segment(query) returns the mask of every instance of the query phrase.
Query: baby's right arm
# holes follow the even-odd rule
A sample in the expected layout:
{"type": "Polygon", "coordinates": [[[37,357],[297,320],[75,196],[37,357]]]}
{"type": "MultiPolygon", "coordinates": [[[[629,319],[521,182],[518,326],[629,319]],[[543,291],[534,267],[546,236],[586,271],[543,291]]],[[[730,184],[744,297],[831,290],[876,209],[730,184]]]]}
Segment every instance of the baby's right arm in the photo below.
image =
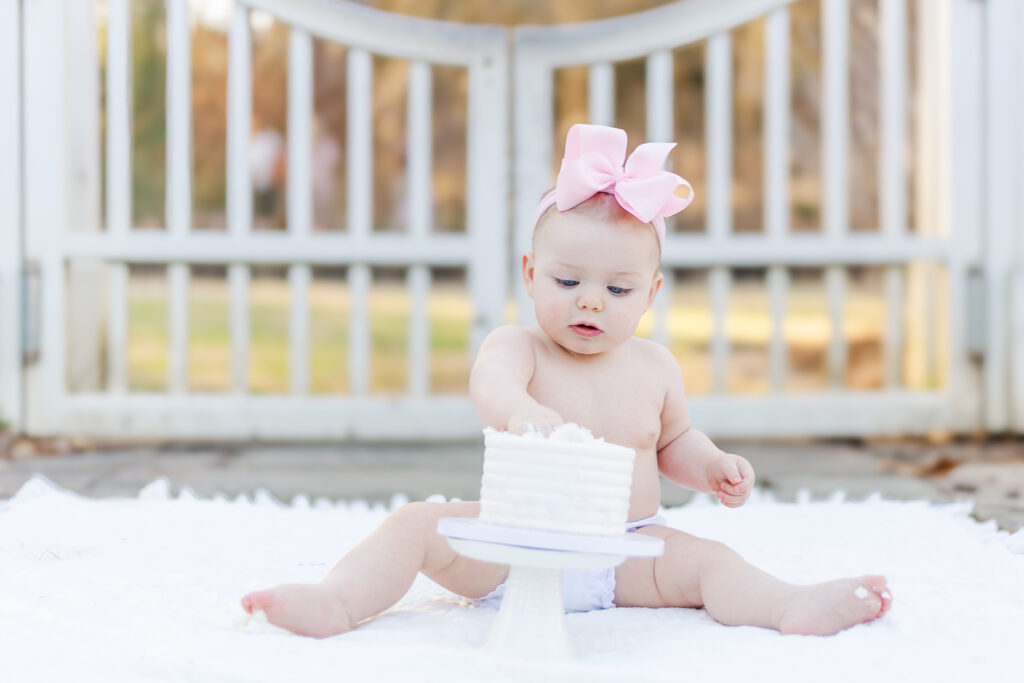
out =
{"type": "Polygon", "coordinates": [[[536,361],[533,341],[529,332],[521,327],[509,325],[498,328],[488,335],[481,346],[471,372],[469,388],[476,412],[484,424],[497,429],[519,432],[532,428],[547,432],[564,421],[558,413],[537,402],[528,392],[528,386],[533,376],[536,361]]]}

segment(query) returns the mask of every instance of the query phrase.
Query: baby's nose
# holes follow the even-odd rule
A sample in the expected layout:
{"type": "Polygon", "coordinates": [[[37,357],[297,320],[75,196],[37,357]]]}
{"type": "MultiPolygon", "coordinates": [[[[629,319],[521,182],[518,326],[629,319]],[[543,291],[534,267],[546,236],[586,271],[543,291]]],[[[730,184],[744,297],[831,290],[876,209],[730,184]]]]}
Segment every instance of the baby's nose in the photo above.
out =
{"type": "Polygon", "coordinates": [[[577,304],[580,309],[595,310],[601,310],[603,307],[603,300],[598,292],[592,289],[586,289],[580,293],[577,304]]]}

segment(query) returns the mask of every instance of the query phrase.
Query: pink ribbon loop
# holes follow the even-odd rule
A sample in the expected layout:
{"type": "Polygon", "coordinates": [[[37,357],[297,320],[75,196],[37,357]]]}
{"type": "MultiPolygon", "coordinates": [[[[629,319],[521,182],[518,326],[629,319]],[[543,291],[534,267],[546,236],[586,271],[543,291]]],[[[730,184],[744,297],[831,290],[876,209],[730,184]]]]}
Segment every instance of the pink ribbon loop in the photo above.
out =
{"type": "Polygon", "coordinates": [[[555,190],[543,199],[538,209],[538,218],[553,202],[561,212],[573,208],[600,192],[612,193],[624,209],[644,223],[652,223],[663,246],[665,230],[665,218],[685,209],[693,200],[692,186],[684,179],[661,168],[675,143],[643,143],[626,159],[627,136],[624,130],[605,126],[575,124],[569,131],[566,141],[565,151],[555,190]],[[674,193],[681,184],[689,188],[689,195],[684,199],[674,193]]]}

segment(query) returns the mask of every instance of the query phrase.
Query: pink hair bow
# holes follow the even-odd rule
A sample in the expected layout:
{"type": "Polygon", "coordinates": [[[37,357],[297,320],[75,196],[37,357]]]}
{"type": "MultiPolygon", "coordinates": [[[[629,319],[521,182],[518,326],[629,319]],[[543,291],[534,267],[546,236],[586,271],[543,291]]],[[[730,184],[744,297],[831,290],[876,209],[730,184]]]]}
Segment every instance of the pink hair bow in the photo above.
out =
{"type": "Polygon", "coordinates": [[[643,222],[652,224],[663,247],[665,234],[665,218],[685,209],[693,200],[693,190],[689,183],[680,176],[662,169],[665,159],[676,143],[643,143],[626,159],[627,136],[624,130],[605,126],[574,124],[568,132],[564,155],[555,188],[542,199],[538,207],[535,223],[551,205],[556,205],[559,211],[565,211],[578,205],[600,192],[613,194],[621,207],[643,222]],[[690,190],[687,198],[676,197],[675,189],[683,184],[690,190]]]}

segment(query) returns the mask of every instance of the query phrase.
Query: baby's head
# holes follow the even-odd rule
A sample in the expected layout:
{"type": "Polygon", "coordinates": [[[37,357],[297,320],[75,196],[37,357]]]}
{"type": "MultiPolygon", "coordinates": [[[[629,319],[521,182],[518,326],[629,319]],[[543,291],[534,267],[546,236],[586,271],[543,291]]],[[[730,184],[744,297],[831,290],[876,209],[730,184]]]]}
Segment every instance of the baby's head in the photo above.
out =
{"type": "Polygon", "coordinates": [[[673,194],[679,185],[690,185],[679,176],[660,170],[665,157],[673,145],[661,143],[642,144],[623,164],[626,146],[625,131],[608,127],[575,125],[570,131],[557,186],[539,202],[531,252],[523,256],[523,277],[527,290],[534,301],[539,325],[554,341],[573,353],[587,355],[608,350],[628,340],[662,284],[659,266],[665,231],[665,217],[684,209],[693,196],[682,199],[673,194]]]}

